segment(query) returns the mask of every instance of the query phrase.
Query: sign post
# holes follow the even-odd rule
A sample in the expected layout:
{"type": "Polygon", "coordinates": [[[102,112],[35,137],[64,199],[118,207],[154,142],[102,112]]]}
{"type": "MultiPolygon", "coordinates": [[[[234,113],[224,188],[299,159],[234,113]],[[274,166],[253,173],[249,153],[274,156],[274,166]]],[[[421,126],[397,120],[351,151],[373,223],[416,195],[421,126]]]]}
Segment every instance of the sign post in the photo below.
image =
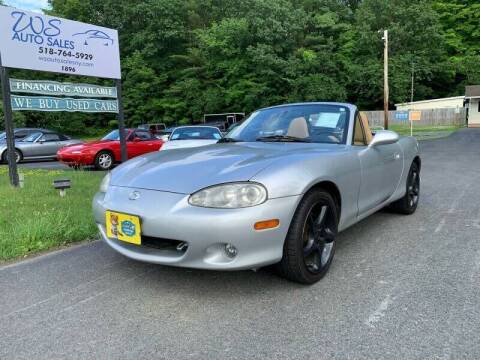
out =
{"type": "Polygon", "coordinates": [[[117,78],[116,83],[117,95],[119,100],[118,105],[118,122],[120,135],[121,157],[121,161],[124,162],[127,160],[126,135],[124,118],[123,104],[121,100],[122,96],[122,87],[121,80],[117,78]]]}
{"type": "Polygon", "coordinates": [[[116,97],[118,101],[106,100],[41,97],[28,97],[14,96],[15,110],[110,112],[118,113],[122,161],[127,159],[123,108],[121,94],[121,76],[118,34],[116,30],[56,17],[29,12],[0,5],[0,71],[2,86],[10,181],[13,186],[19,185],[15,154],[11,91],[47,95],[57,94],[67,96],[116,97]],[[116,94],[103,94],[96,91],[110,91],[107,89],[88,84],[86,88],[76,84],[37,84],[34,92],[32,82],[26,81],[22,84],[9,79],[8,68],[14,68],[113,79],[116,83],[116,94]],[[93,95],[86,94],[89,90],[93,95]]]}
{"type": "Polygon", "coordinates": [[[388,30],[384,30],[383,41],[384,39],[384,127],[387,131],[389,127],[389,77],[388,73],[389,67],[388,68],[389,60],[389,43],[388,30]]]}
{"type": "Polygon", "coordinates": [[[7,159],[9,171],[9,176],[11,185],[17,187],[19,186],[19,179],[17,167],[15,150],[14,139],[13,119],[10,98],[10,93],[9,78],[8,69],[2,66],[1,53],[0,55],[0,74],[2,86],[3,106],[5,123],[5,127],[7,148],[7,159]]]}
{"type": "Polygon", "coordinates": [[[411,111],[409,112],[410,128],[411,132],[411,136],[413,136],[413,122],[416,121],[420,121],[421,119],[422,112],[420,111],[411,111]]]}

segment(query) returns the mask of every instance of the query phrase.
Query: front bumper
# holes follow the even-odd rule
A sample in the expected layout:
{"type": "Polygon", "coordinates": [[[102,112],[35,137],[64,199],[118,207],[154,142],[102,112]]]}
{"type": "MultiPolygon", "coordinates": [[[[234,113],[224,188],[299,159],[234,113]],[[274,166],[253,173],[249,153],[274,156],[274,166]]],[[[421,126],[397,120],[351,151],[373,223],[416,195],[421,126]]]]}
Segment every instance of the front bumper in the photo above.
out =
{"type": "Polygon", "coordinates": [[[301,197],[296,196],[272,199],[258,206],[240,209],[215,209],[195,207],[188,204],[188,195],[149,190],[110,186],[107,194],[97,193],[93,201],[93,211],[101,236],[113,249],[126,256],[136,260],[159,264],[193,268],[219,270],[235,270],[255,268],[278,262],[282,258],[284,241],[293,215],[301,197]],[[168,239],[170,241],[185,242],[188,246],[185,251],[155,248],[143,245],[139,246],[108,238],[105,229],[105,210],[110,210],[139,216],[141,220],[142,238],[168,239]],[[257,231],[253,228],[255,222],[271,219],[280,219],[280,225],[273,229],[257,231]],[[233,244],[239,252],[233,259],[226,256],[224,249],[225,244],[233,244]],[[136,189],[141,195],[138,200],[129,200],[129,194],[136,189]]]}
{"type": "Polygon", "coordinates": [[[68,165],[81,165],[85,166],[88,165],[92,165],[94,162],[95,155],[93,154],[83,153],[79,154],[67,153],[58,152],[60,153],[57,153],[57,160],[68,165]]]}

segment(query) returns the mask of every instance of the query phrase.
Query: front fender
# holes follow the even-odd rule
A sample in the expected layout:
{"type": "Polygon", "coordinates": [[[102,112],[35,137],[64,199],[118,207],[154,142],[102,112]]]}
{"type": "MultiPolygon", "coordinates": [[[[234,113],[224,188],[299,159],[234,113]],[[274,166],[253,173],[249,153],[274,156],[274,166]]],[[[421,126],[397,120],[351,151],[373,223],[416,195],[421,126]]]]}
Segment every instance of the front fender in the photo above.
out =
{"type": "Polygon", "coordinates": [[[314,156],[294,155],[288,157],[288,164],[278,160],[255,175],[249,180],[264,184],[268,190],[269,198],[277,198],[300,195],[304,194],[317,184],[326,181],[332,182],[339,190],[341,198],[342,204],[339,229],[342,229],[343,224],[348,223],[357,216],[358,208],[358,195],[360,184],[360,163],[357,157],[347,151],[318,154],[314,156]]]}

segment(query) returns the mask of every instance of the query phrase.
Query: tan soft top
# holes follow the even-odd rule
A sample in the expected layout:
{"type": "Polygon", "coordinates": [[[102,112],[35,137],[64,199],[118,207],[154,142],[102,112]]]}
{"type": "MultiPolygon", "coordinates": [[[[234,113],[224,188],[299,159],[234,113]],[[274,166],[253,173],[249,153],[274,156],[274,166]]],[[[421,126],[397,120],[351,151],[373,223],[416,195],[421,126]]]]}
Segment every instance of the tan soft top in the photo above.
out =
{"type": "Polygon", "coordinates": [[[360,112],[359,114],[360,116],[360,120],[362,123],[363,128],[365,131],[365,135],[367,143],[368,144],[370,144],[373,138],[372,132],[369,126],[368,119],[368,118],[364,112],[360,112]]]}

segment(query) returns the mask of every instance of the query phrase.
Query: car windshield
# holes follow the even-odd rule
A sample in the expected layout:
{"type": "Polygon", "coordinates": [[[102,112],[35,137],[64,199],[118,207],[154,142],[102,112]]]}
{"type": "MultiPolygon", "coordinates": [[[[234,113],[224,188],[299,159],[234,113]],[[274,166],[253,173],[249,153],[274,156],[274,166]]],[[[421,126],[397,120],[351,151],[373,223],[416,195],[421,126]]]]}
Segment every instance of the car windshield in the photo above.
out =
{"type": "Polygon", "coordinates": [[[222,137],[218,129],[206,127],[189,127],[187,128],[179,128],[174,131],[171,136],[169,140],[218,140],[222,137]]]}
{"type": "Polygon", "coordinates": [[[112,131],[104,137],[103,136],[102,140],[119,141],[119,130],[114,130],[112,131]]]}
{"type": "Polygon", "coordinates": [[[0,140],[4,140],[6,137],[6,133],[5,132],[1,132],[0,135],[0,140]]]}
{"type": "Polygon", "coordinates": [[[38,132],[34,132],[36,133],[33,133],[23,139],[22,138],[22,142],[33,142],[37,140],[42,134],[43,133],[38,132]]]}
{"type": "Polygon", "coordinates": [[[226,138],[235,141],[242,141],[251,142],[255,141],[290,142],[302,142],[344,144],[346,143],[349,115],[349,110],[346,106],[325,104],[303,104],[301,105],[292,105],[269,108],[257,111],[251,114],[244,122],[233,129],[227,134],[226,138]]]}

